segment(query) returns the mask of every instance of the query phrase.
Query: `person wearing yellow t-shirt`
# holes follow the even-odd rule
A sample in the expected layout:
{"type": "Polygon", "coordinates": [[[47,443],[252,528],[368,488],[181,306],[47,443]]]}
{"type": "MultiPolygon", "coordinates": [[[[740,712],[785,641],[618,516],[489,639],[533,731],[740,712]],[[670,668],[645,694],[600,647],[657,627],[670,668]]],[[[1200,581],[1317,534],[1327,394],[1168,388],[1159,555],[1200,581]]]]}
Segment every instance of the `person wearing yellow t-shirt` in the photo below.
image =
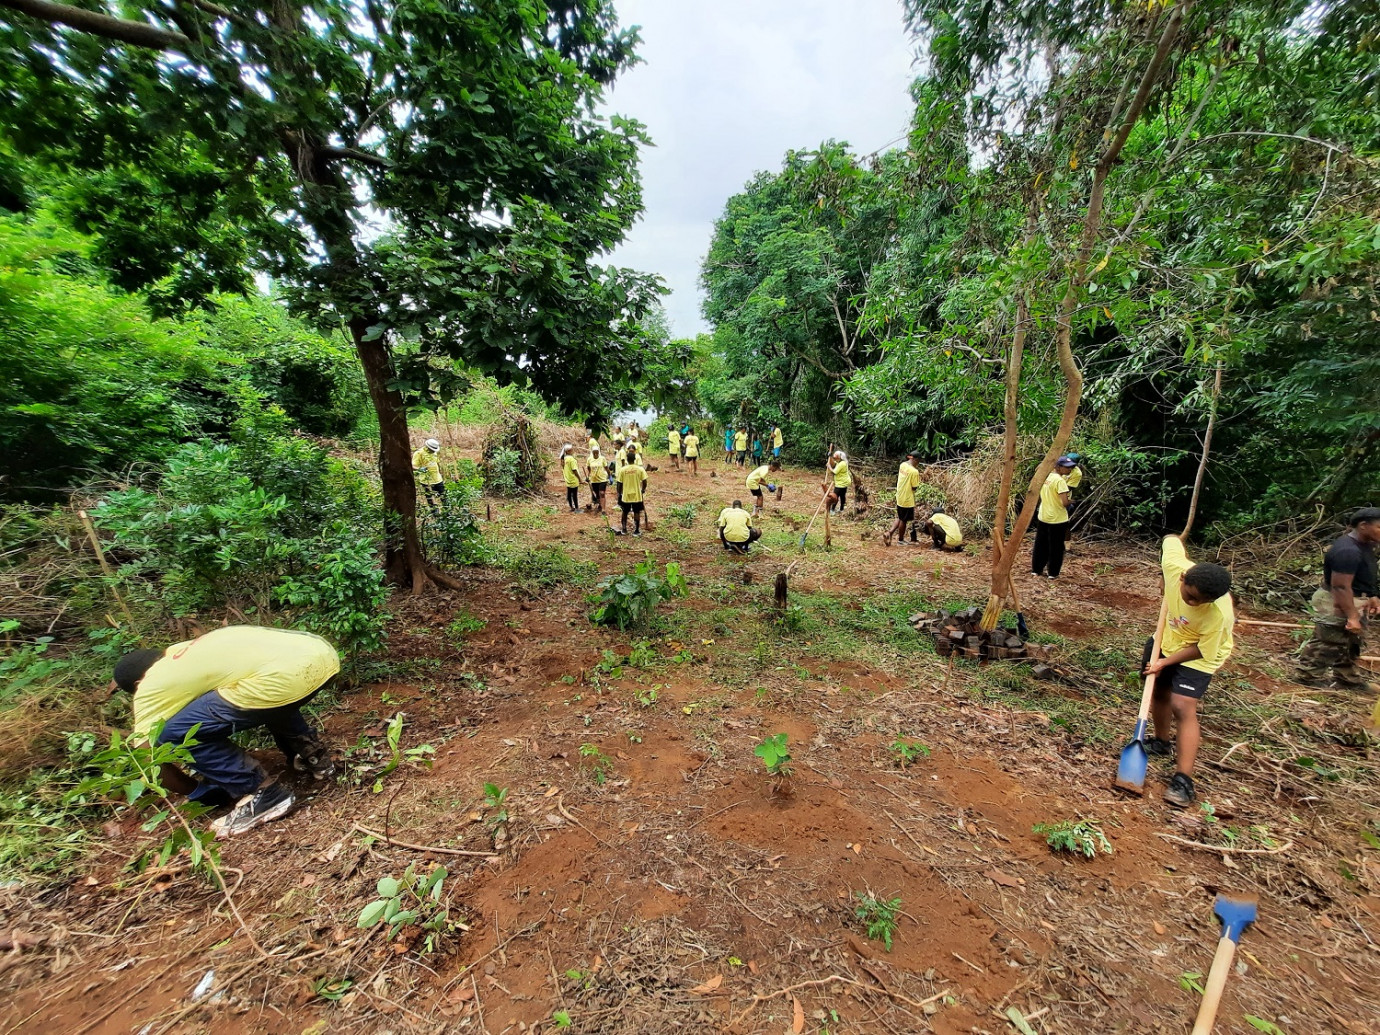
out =
{"type": "Polygon", "coordinates": [[[761,531],[753,526],[753,515],[744,510],[740,500],[735,499],[731,505],[722,509],[717,520],[721,542],[726,549],[745,554],[749,551],[750,545],[761,537],[761,531]]]}
{"type": "Polygon", "coordinates": [[[634,522],[633,536],[640,537],[642,516],[644,512],[644,497],[647,480],[647,472],[639,463],[636,447],[629,443],[627,450],[626,459],[617,475],[617,479],[621,487],[619,501],[622,514],[622,534],[627,534],[629,513],[633,516],[634,522]]]}
{"type": "Polygon", "coordinates": [[[889,546],[892,538],[896,538],[899,545],[904,545],[906,525],[911,524],[911,543],[918,541],[915,525],[916,490],[920,484],[920,476],[917,464],[919,453],[912,451],[906,454],[906,460],[899,465],[895,493],[896,519],[891,528],[884,534],[884,545],[889,546]]]}
{"type": "Polygon", "coordinates": [[[832,479],[832,487],[829,493],[829,503],[832,513],[836,507],[838,513],[842,513],[845,508],[848,490],[851,480],[846,454],[842,451],[835,451],[826,467],[827,473],[832,479]]]}
{"type": "Polygon", "coordinates": [[[674,469],[680,471],[681,434],[674,426],[670,426],[667,433],[669,457],[674,469]]]}
{"type": "Polygon", "coordinates": [[[600,447],[596,443],[591,449],[588,460],[586,479],[590,487],[593,510],[601,515],[605,514],[604,499],[609,477],[608,471],[604,460],[601,455],[600,447]]]}
{"type": "Polygon", "coordinates": [[[593,452],[593,450],[599,446],[598,438],[593,433],[590,429],[586,429],[587,445],[587,453],[593,452]]]}
{"type": "Polygon", "coordinates": [[[953,552],[961,551],[963,544],[963,536],[958,522],[946,513],[942,506],[935,506],[924,525],[924,531],[931,536],[933,547],[953,552]]]}
{"type": "Polygon", "coordinates": [[[1179,536],[1168,536],[1162,542],[1162,566],[1166,609],[1165,625],[1159,657],[1152,659],[1153,637],[1145,643],[1142,674],[1155,677],[1151,709],[1155,735],[1144,744],[1148,755],[1176,755],[1176,771],[1164,794],[1164,801],[1183,809],[1194,802],[1196,793],[1192,777],[1200,740],[1198,705],[1216,671],[1226,662],[1233,650],[1234,605],[1230,593],[1233,578],[1225,568],[1212,563],[1192,563],[1179,536]],[[1168,739],[1172,723],[1177,726],[1177,746],[1168,739]]]}
{"type": "Polygon", "coordinates": [[[747,453],[749,442],[749,436],[746,429],[741,427],[734,433],[733,446],[738,466],[745,467],[747,453]]]}
{"type": "Polygon", "coordinates": [[[412,466],[416,480],[422,486],[430,508],[434,513],[445,494],[445,486],[443,481],[437,456],[441,445],[436,438],[427,438],[421,448],[412,453],[412,466]]]}
{"type": "Polygon", "coordinates": [[[622,486],[619,476],[626,459],[625,443],[621,435],[614,438],[614,449],[611,473],[617,498],[621,503],[622,495],[622,486]]]}
{"type": "Polygon", "coordinates": [[[683,436],[683,441],[685,458],[693,473],[697,477],[698,471],[697,463],[699,454],[699,437],[692,430],[683,436]]]}
{"type": "Polygon", "coordinates": [[[770,463],[759,466],[749,473],[746,479],[746,486],[753,498],[754,502],[752,516],[756,517],[764,511],[763,485],[768,491],[776,492],[776,484],[767,481],[771,474],[781,469],[779,462],[774,459],[770,463]]]}
{"type": "Polygon", "coordinates": [[[1047,477],[1041,489],[1036,517],[1036,532],[1032,555],[1032,572],[1037,576],[1047,574],[1050,579],[1058,579],[1063,565],[1069,520],[1068,508],[1071,498],[1068,477],[1077,466],[1071,457],[1064,455],[1058,458],[1054,469],[1047,477]]]}
{"type": "Polygon", "coordinates": [[[230,739],[233,734],[254,728],[267,727],[290,767],[324,781],[335,773],[329,750],[299,711],[340,669],[339,655],[328,641],[309,633],[251,626],[227,626],[162,650],[140,650],[124,655],[115,665],[111,688],[133,694],[133,740],[137,743],[184,744],[190,735],[194,742],[187,746],[198,781],[192,785],[176,767],[163,774],[170,784],[183,781],[190,800],[209,806],[236,803],[231,812],[211,825],[218,837],[235,835],[288,813],[295,797],[230,739]]]}
{"type": "Polygon", "coordinates": [[[581,479],[579,468],[572,444],[568,443],[563,446],[561,456],[562,473],[566,488],[567,504],[571,513],[579,512],[578,489],[581,479]]]}
{"type": "Polygon", "coordinates": [[[772,443],[773,457],[779,459],[784,442],[782,431],[779,426],[774,426],[772,432],[772,443]]]}
{"type": "Polygon", "coordinates": [[[638,444],[640,437],[640,430],[636,421],[634,421],[629,424],[626,437],[629,443],[638,444]]]}

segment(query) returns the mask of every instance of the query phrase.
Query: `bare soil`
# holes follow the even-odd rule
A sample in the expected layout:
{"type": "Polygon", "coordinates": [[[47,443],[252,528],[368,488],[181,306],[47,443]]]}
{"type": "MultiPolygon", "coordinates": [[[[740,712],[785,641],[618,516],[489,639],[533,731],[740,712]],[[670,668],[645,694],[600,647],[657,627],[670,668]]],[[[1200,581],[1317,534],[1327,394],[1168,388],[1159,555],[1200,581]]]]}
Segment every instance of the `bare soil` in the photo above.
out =
{"type": "Polygon", "coordinates": [[[345,695],[324,721],[339,748],[379,739],[391,714],[405,713],[403,746],[434,745],[434,765],[402,764],[374,794],[370,780],[320,790],[290,817],[223,844],[223,861],[236,904],[268,958],[258,956],[213,886],[180,861],[136,875],[125,866],[150,840],[134,816],[116,816],[82,874],[56,886],[0,890],[0,1033],[554,1032],[564,1010],[573,1032],[1015,1032],[1011,1007],[1034,1032],[1187,1032],[1220,931],[1211,906],[1218,891],[1259,896],[1259,920],[1244,936],[1218,1019],[1217,1032],[1380,1033],[1380,862],[1375,751],[1360,727],[1373,702],[1289,683],[1290,631],[1241,627],[1237,653],[1204,700],[1199,809],[1178,813],[1159,799],[1172,764],[1155,758],[1144,799],[1113,792],[1110,782],[1140,694],[1128,664],[1152,629],[1158,601],[1155,556],[1141,546],[1074,542],[1061,580],[1019,579],[1023,611],[1075,676],[1063,684],[939,657],[896,608],[984,601],[991,555],[980,545],[959,556],[880,543],[889,513],[833,521],[829,552],[818,521],[804,556],[794,549],[818,498],[813,474],[785,471],[786,501],[770,503],[765,550],[743,562],[722,552],[712,526],[719,507],[744,491],[740,472],[709,459],[699,477],[658,470],[648,500],[657,529],[639,540],[612,536],[597,516],[567,513],[554,481],[544,499],[495,504],[491,534],[525,546],[561,545],[605,574],[627,571],[644,553],[683,565],[691,596],[663,607],[660,627],[624,634],[591,625],[586,587],[559,586],[528,595],[501,569],[465,569],[466,593],[395,601],[388,652],[394,676],[345,695]],[[446,864],[445,901],[466,927],[423,956],[417,931],[358,930],[355,920],[379,880],[411,865],[446,864]],[[1032,826],[1076,817],[1099,821],[1116,852],[1087,859],[1052,852],[1032,826]],[[856,915],[859,893],[902,899],[892,946],[869,938],[856,915]],[[753,753],[765,735],[788,733],[795,775],[774,782],[753,753]],[[508,788],[509,819],[496,846],[482,798],[486,781],[508,788]],[[789,567],[794,614],[781,623],[771,604],[773,576],[789,567]],[[899,736],[924,742],[931,754],[901,769],[888,746],[899,736]],[[640,667],[613,664],[641,640],[655,660],[640,667]],[[485,624],[459,638],[447,628],[462,612],[485,624]],[[699,510],[685,530],[667,510],[691,502],[699,510]],[[381,844],[357,825],[417,847],[381,844]],[[208,993],[194,1002],[190,993],[213,970],[208,993]],[[333,981],[338,1001],[314,992],[333,981]]]}

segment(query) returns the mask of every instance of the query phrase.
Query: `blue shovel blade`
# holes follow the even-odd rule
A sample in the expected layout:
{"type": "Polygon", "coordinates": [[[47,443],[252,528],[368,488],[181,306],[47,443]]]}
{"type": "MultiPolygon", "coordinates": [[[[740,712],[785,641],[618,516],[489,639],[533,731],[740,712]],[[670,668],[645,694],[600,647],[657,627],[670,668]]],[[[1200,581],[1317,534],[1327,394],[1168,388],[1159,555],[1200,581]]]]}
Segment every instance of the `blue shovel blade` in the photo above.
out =
{"type": "Polygon", "coordinates": [[[1143,794],[1148,765],[1148,758],[1143,741],[1146,724],[1142,721],[1137,724],[1133,739],[1123,748],[1120,757],[1114,786],[1138,794],[1143,794]]]}

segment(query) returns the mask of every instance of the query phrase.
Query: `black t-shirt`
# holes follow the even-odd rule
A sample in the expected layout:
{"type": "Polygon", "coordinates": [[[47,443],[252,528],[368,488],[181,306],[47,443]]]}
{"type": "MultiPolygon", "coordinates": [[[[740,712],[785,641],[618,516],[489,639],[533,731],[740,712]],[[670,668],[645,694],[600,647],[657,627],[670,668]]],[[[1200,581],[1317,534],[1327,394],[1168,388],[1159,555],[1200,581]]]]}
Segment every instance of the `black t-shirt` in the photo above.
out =
{"type": "Polygon", "coordinates": [[[1341,536],[1329,547],[1324,558],[1324,585],[1331,588],[1333,574],[1353,575],[1352,591],[1357,595],[1375,596],[1380,594],[1377,588],[1377,562],[1372,544],[1363,544],[1349,533],[1341,536]]]}

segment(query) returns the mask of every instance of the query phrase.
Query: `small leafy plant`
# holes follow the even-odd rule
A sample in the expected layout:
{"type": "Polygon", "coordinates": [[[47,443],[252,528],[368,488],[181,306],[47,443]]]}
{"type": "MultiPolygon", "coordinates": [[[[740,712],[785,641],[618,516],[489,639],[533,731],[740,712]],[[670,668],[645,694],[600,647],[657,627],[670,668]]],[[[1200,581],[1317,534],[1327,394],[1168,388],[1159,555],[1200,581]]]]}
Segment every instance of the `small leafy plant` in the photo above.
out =
{"type": "Polygon", "coordinates": [[[931,751],[929,747],[923,743],[906,738],[898,737],[889,745],[889,749],[897,765],[904,770],[921,757],[930,757],[931,751]]]}
{"type": "Polygon", "coordinates": [[[855,912],[856,917],[863,922],[866,935],[870,939],[882,941],[887,951],[891,951],[897,924],[896,918],[900,911],[902,900],[900,896],[889,899],[878,898],[873,892],[855,892],[859,903],[855,912]]]}
{"type": "Polygon", "coordinates": [[[601,786],[606,783],[613,768],[612,760],[606,755],[595,744],[585,743],[580,746],[579,751],[580,756],[588,761],[584,764],[595,784],[601,786]]]}
{"type": "Polygon", "coordinates": [[[465,611],[460,611],[446,629],[450,637],[457,640],[461,639],[466,634],[479,631],[486,627],[487,621],[465,611]]]}
{"type": "Polygon", "coordinates": [[[682,528],[688,528],[692,527],[698,508],[692,503],[687,503],[669,508],[668,515],[673,520],[682,528]]]}
{"type": "Polygon", "coordinates": [[[792,757],[788,749],[788,734],[779,733],[766,738],[756,746],[754,754],[762,760],[767,772],[772,776],[779,779],[787,779],[794,773],[791,765],[792,757]]]}
{"type": "Polygon", "coordinates": [[[1089,820],[1066,820],[1058,823],[1048,824],[1035,824],[1033,832],[1044,837],[1052,850],[1084,855],[1089,858],[1095,857],[1099,850],[1108,855],[1113,854],[1113,847],[1096,822],[1089,820]]]}
{"type": "Polygon", "coordinates": [[[595,624],[615,626],[621,630],[625,630],[646,620],[662,602],[686,594],[686,582],[677,563],[671,561],[664,566],[664,577],[654,574],[654,563],[649,555],[644,561],[638,563],[632,572],[607,578],[599,584],[598,606],[590,618],[595,624]]]}
{"type": "Polygon", "coordinates": [[[486,820],[486,824],[492,828],[499,826],[507,822],[509,817],[506,807],[506,799],[509,792],[507,788],[500,788],[496,783],[488,782],[484,784],[484,805],[491,813],[486,820]]]}
{"type": "Polygon", "coordinates": [[[448,908],[442,904],[443,883],[449,872],[444,866],[437,866],[428,873],[420,874],[416,872],[417,863],[407,866],[401,878],[385,877],[379,880],[376,887],[378,897],[363,908],[356,925],[363,930],[381,923],[388,925],[388,937],[394,940],[405,927],[414,926],[424,933],[419,953],[425,955],[435,951],[443,937],[453,932],[459,925],[450,921],[448,908]]]}
{"type": "Polygon", "coordinates": [[[340,779],[361,785],[368,777],[373,776],[372,792],[382,793],[384,778],[399,768],[404,762],[430,767],[435,750],[434,746],[428,743],[408,748],[400,747],[405,721],[405,713],[399,711],[388,721],[383,742],[388,757],[383,761],[383,754],[375,740],[362,734],[356,744],[345,749],[346,770],[340,779]]]}

